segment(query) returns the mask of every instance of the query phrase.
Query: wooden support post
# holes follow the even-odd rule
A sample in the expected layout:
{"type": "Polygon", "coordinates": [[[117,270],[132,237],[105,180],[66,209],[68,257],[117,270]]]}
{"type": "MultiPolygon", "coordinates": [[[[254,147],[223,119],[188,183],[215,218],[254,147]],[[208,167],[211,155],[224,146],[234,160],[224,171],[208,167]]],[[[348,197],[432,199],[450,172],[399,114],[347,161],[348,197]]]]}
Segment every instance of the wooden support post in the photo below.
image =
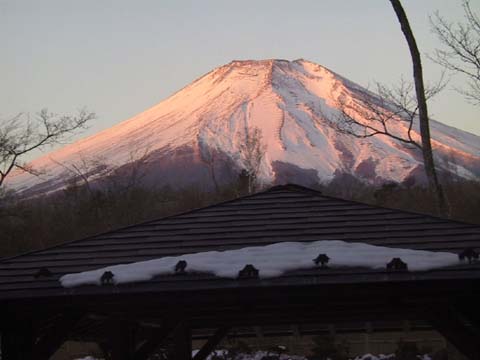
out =
{"type": "Polygon", "coordinates": [[[365,325],[365,353],[367,354],[371,353],[371,335],[373,331],[373,327],[371,322],[366,322],[365,325]]]}
{"type": "Polygon", "coordinates": [[[409,336],[411,331],[411,322],[408,320],[403,320],[402,323],[402,328],[404,336],[409,336]]]}
{"type": "Polygon", "coordinates": [[[475,330],[476,331],[480,333],[480,311],[477,305],[478,301],[476,301],[475,304],[462,304],[457,307],[458,311],[464,316],[475,330]]]}
{"type": "Polygon", "coordinates": [[[261,327],[260,326],[257,326],[253,327],[256,337],[260,339],[263,339],[264,335],[261,327]]]}
{"type": "Polygon", "coordinates": [[[441,309],[437,309],[431,313],[431,317],[430,321],[433,327],[438,331],[453,345],[464,355],[469,359],[472,360],[480,359],[480,333],[472,326],[468,323],[468,319],[461,316],[459,312],[451,308],[443,308],[441,309]]]}
{"type": "Polygon", "coordinates": [[[329,324],[328,327],[329,334],[333,340],[334,339],[336,338],[336,329],[334,324],[329,324]]]}
{"type": "Polygon", "coordinates": [[[189,324],[183,320],[175,329],[173,335],[173,343],[174,359],[179,360],[191,360],[192,349],[192,345],[191,330],[189,324]]]}
{"type": "Polygon", "coordinates": [[[103,354],[103,358],[106,360],[112,360],[110,346],[108,342],[99,342],[98,345],[100,348],[103,354]]]}
{"type": "Polygon", "coordinates": [[[301,337],[300,329],[298,325],[291,325],[291,329],[293,334],[296,339],[297,337],[297,339],[301,337]]]}
{"type": "Polygon", "coordinates": [[[109,342],[108,346],[110,351],[110,355],[112,359],[117,360],[128,360],[132,359],[134,355],[135,345],[135,331],[134,324],[130,321],[118,318],[109,320],[109,342]]]}
{"type": "Polygon", "coordinates": [[[194,357],[193,360],[204,360],[214,351],[216,347],[227,334],[230,328],[225,326],[219,328],[208,340],[205,344],[194,357]]]}
{"type": "Polygon", "coordinates": [[[35,359],[33,350],[34,338],[33,330],[31,322],[11,319],[5,323],[2,322],[1,335],[1,349],[2,359],[13,360],[31,360],[35,359]]]}
{"type": "Polygon", "coordinates": [[[166,322],[161,328],[157,330],[153,330],[146,340],[138,346],[135,352],[133,359],[136,360],[146,360],[167,338],[171,334],[175,328],[180,323],[176,322],[166,322]]]}
{"type": "Polygon", "coordinates": [[[83,314],[77,313],[70,314],[63,314],[57,317],[44,333],[40,333],[37,340],[34,345],[35,358],[39,360],[48,360],[60,347],[68,338],[70,331],[81,318],[83,314]]]}

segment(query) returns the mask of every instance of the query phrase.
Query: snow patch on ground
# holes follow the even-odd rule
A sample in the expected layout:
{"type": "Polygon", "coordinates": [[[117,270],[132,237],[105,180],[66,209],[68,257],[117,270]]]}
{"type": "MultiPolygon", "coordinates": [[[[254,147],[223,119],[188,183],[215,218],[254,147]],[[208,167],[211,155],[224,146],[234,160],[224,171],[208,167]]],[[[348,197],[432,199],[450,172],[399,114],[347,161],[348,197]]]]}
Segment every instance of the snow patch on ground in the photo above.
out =
{"type": "MultiPolygon", "coordinates": [[[[366,354],[364,355],[355,357],[353,360],[395,360],[395,354],[383,355],[385,354],[380,354],[376,356],[371,354],[366,354]]],[[[431,360],[431,357],[427,354],[423,355],[417,355],[417,359],[420,360],[431,360]]]]}
{"type": "MultiPolygon", "coordinates": [[[[240,354],[235,358],[238,360],[262,360],[264,357],[273,354],[266,351],[258,351],[251,354],[240,354]]],[[[283,354],[279,356],[279,360],[307,360],[307,358],[303,356],[291,355],[283,354]]],[[[224,356],[228,354],[228,350],[217,350],[210,354],[207,358],[207,360],[211,360],[215,356],[224,356]]],[[[192,353],[192,358],[199,351],[195,349],[192,353]]]]}
{"type": "Polygon", "coordinates": [[[114,274],[113,283],[118,284],[147,281],[158,275],[174,274],[175,265],[181,260],[187,261],[186,271],[211,273],[219,277],[230,278],[236,278],[246,264],[252,264],[258,269],[260,278],[270,278],[277,277],[291,270],[306,269],[315,266],[312,260],[320,254],[325,254],[330,258],[329,267],[363,267],[373,269],[384,269],[387,263],[394,258],[400,258],[408,264],[409,271],[422,271],[457,264],[459,260],[456,254],[443,252],[435,252],[374,246],[362,243],[352,243],[336,240],[324,240],[309,243],[293,242],[283,242],[264,246],[248,247],[235,250],[202,252],[171,257],[167,257],[128,264],[121,264],[84,272],[64,275],[60,279],[61,285],[68,288],[83,285],[101,285],[101,276],[108,270],[114,274]]]}
{"type": "Polygon", "coordinates": [[[380,354],[377,356],[370,354],[366,354],[364,355],[355,357],[353,360],[393,360],[395,359],[395,355],[393,354],[386,355],[382,354],[380,354]]]}
{"type": "MultiPolygon", "coordinates": [[[[384,355],[384,354],[375,355],[369,354],[364,355],[355,357],[353,360],[395,360],[395,354],[384,355]]],[[[258,351],[252,354],[240,355],[239,360],[261,360],[265,356],[269,354],[264,351],[258,351]]],[[[279,360],[307,360],[307,357],[293,355],[281,354],[279,360]]],[[[207,357],[207,360],[211,360],[214,355],[221,356],[225,354],[226,350],[218,350],[213,353],[207,357]]],[[[431,360],[431,357],[428,355],[417,355],[418,360],[431,360]]],[[[76,359],[77,360],[103,360],[88,356],[87,357],[76,359]]],[[[195,349],[192,353],[192,358],[199,351],[195,349]]]]}

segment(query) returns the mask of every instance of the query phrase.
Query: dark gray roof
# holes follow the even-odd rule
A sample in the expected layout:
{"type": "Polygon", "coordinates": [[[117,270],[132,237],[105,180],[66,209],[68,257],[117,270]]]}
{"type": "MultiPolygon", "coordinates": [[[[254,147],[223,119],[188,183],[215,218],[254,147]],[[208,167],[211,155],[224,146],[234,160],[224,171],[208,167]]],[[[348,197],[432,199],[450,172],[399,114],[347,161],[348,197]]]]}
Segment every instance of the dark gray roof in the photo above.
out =
{"type": "MultiPolygon", "coordinates": [[[[295,185],[276,186],[260,193],[185,213],[116,230],[43,250],[29,253],[0,261],[0,301],[5,299],[117,292],[165,291],[169,290],[239,286],[244,286],[237,280],[218,279],[206,274],[191,274],[184,276],[161,276],[149,282],[111,287],[87,286],[64,290],[58,281],[61,275],[104,267],[113,264],[128,263],[167,256],[214,250],[223,250],[288,241],[342,240],[394,247],[440,251],[460,252],[467,247],[480,248],[480,226],[447,220],[415,213],[391,209],[325,196],[316,191],[295,185]],[[34,276],[42,268],[47,268],[53,276],[34,276]]],[[[335,282],[381,281],[480,277],[480,266],[474,264],[420,273],[387,274],[386,272],[361,269],[297,271],[277,279],[259,280],[255,284],[248,282],[249,286],[267,284],[291,284],[313,276],[317,281],[335,282]]]]}

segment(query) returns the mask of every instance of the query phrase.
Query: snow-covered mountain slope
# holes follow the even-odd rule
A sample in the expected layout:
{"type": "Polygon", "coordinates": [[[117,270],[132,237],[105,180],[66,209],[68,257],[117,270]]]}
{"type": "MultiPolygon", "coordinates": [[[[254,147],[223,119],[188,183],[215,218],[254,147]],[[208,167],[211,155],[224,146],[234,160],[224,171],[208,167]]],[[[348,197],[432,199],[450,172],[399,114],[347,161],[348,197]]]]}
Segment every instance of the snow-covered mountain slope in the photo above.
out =
{"type": "MultiPolygon", "coordinates": [[[[70,167],[103,162],[110,166],[118,167],[129,163],[140,153],[149,152],[148,160],[142,165],[148,170],[147,179],[156,184],[178,186],[194,184],[210,187],[213,182],[226,182],[243,167],[243,160],[239,150],[246,137],[246,131],[256,127],[261,130],[266,151],[262,162],[260,178],[265,182],[281,182],[290,181],[308,183],[329,181],[338,173],[350,173],[371,182],[381,183],[387,181],[402,182],[421,173],[421,156],[418,150],[409,149],[399,142],[384,136],[359,139],[338,132],[332,124],[338,117],[338,98],[353,100],[366,90],[322,66],[301,59],[296,61],[274,60],[250,61],[235,61],[215,69],[153,107],[113,127],[38,158],[30,164],[35,168],[43,170],[43,176],[37,177],[23,173],[15,173],[6,185],[19,191],[54,191],[64,186],[74,172],[65,170],[70,167]]],[[[458,175],[469,178],[478,177],[480,173],[480,137],[436,122],[432,121],[433,144],[441,167],[444,159],[455,160],[450,166],[458,175]]],[[[102,166],[91,166],[86,172],[94,177],[101,176],[102,166]]],[[[399,129],[405,125],[398,122],[399,129]]]]}

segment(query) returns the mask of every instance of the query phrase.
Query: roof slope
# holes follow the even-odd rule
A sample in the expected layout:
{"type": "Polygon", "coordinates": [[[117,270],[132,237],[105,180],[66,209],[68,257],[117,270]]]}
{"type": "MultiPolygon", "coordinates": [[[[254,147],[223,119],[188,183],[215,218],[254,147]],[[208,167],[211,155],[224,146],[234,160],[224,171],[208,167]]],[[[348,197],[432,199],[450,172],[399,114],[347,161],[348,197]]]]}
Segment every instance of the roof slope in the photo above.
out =
{"type": "MultiPolygon", "coordinates": [[[[0,261],[0,300],[15,297],[32,297],[103,291],[100,287],[94,286],[64,290],[57,279],[64,274],[95,269],[114,264],[128,263],[175,255],[215,250],[223,250],[288,241],[340,240],[403,248],[458,252],[468,247],[480,247],[480,226],[452,221],[414,213],[384,208],[325,196],[316,191],[295,185],[276,186],[260,193],[178,215],[136,225],[0,261]],[[47,268],[53,275],[34,277],[41,268],[47,268]]],[[[475,264],[461,266],[449,272],[444,270],[430,271],[428,276],[454,276],[480,277],[480,266],[475,264]]],[[[198,286],[211,286],[212,276],[193,274],[182,277],[181,282],[185,287],[198,286]]],[[[336,270],[322,273],[322,278],[330,281],[346,281],[345,274],[349,275],[349,281],[355,281],[351,275],[367,272],[349,269],[344,271],[336,270]]],[[[172,275],[160,279],[163,285],[153,280],[149,285],[149,290],[165,290],[168,284],[174,283],[178,287],[178,278],[172,280],[172,275]]],[[[319,276],[314,270],[302,272],[302,276],[319,276]]],[[[139,290],[143,284],[128,287],[130,292],[136,286],[139,290]]],[[[369,269],[368,274],[379,273],[369,269]]],[[[217,278],[214,284],[220,284],[217,278]]]]}

